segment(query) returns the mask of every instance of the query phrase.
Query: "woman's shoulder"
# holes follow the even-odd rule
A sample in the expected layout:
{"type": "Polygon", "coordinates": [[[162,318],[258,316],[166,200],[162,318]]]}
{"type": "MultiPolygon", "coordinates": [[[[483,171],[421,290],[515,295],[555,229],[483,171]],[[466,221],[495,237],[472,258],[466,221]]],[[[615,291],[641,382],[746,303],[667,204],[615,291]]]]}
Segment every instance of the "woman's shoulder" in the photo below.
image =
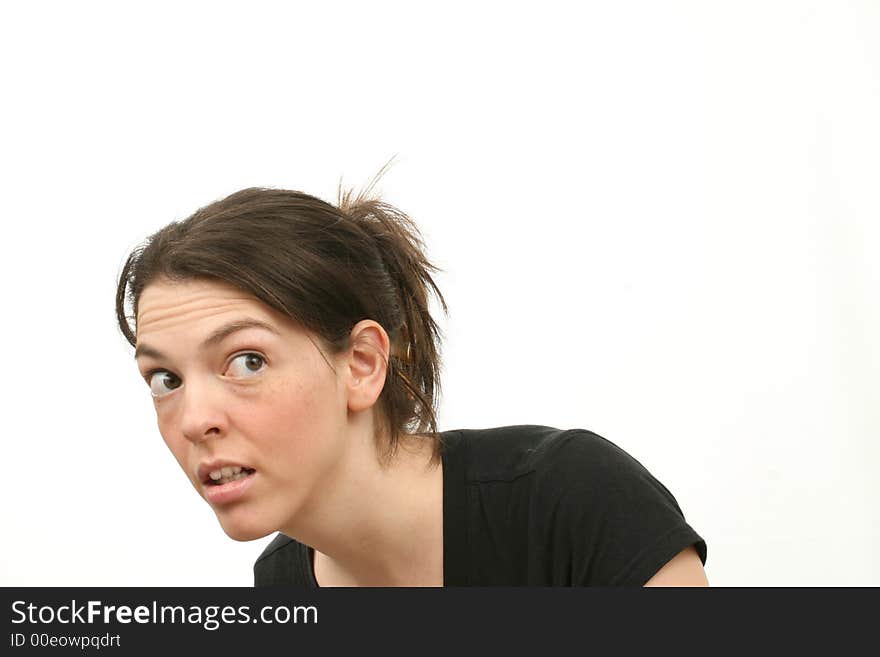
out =
{"type": "Polygon", "coordinates": [[[456,430],[458,439],[453,448],[461,452],[466,481],[470,483],[512,481],[530,474],[536,490],[553,499],[604,499],[612,503],[615,499],[630,503],[652,499],[681,514],[681,510],[671,491],[648,470],[638,459],[614,442],[595,432],[582,428],[563,429],[542,425],[513,425],[486,429],[456,430]]]}
{"type": "Polygon", "coordinates": [[[577,471],[630,468],[637,469],[642,465],[613,442],[594,432],[584,428],[562,429],[546,425],[522,424],[479,429],[460,429],[448,433],[456,435],[451,448],[463,453],[468,480],[503,480],[519,477],[532,472],[544,473],[573,468],[577,471]]]}

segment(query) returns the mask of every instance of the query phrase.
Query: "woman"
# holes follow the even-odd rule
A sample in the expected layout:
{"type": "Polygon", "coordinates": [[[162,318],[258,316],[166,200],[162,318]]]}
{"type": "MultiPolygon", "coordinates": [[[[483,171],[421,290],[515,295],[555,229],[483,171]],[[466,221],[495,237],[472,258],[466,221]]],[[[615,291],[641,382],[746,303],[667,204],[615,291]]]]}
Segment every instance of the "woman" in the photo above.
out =
{"type": "Polygon", "coordinates": [[[279,532],[254,565],[255,585],[290,584],[303,586],[610,585],[705,585],[706,542],[687,524],[672,494],[626,452],[591,431],[531,425],[438,432],[435,411],[440,389],[439,330],[428,310],[428,287],[447,306],[429,272],[440,271],[426,259],[417,228],[405,214],[369,195],[381,172],[359,196],[341,192],[336,206],[298,191],[250,188],[237,192],[159,230],[129,256],[118,281],[116,309],[120,329],[136,350],[136,363],[153,396],[161,435],[195,488],[212,508],[227,535],[242,542],[279,532]]]}

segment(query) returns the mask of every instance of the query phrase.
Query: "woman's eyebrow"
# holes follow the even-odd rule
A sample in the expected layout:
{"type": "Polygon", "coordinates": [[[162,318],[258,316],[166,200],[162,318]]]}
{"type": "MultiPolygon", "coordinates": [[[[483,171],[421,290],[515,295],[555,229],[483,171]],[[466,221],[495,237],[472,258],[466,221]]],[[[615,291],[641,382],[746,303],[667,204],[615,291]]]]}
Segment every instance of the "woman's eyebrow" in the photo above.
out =
{"type": "MultiPolygon", "coordinates": [[[[280,336],[279,331],[275,327],[270,324],[260,320],[252,318],[246,318],[235,320],[219,327],[210,334],[202,343],[198,349],[204,350],[220,342],[230,335],[236,332],[251,328],[260,328],[267,330],[280,336]]],[[[156,349],[146,344],[139,344],[136,349],[134,356],[135,360],[142,356],[152,357],[158,359],[166,359],[165,355],[156,349]]]]}

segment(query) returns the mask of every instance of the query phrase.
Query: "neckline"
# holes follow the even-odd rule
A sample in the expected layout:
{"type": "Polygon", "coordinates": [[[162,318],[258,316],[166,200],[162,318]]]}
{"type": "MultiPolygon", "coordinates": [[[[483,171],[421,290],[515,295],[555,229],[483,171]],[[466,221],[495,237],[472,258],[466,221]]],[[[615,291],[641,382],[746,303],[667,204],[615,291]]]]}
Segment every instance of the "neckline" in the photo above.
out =
{"type": "MultiPolygon", "coordinates": [[[[444,444],[441,449],[443,470],[443,587],[467,585],[466,555],[467,551],[466,512],[466,498],[467,494],[464,449],[461,430],[451,430],[442,433],[444,444]]],[[[312,588],[319,588],[314,571],[314,548],[305,545],[305,561],[308,580],[312,588]]]]}
{"type": "Polygon", "coordinates": [[[308,566],[307,571],[308,577],[312,588],[320,588],[320,586],[317,582],[316,577],[314,571],[314,549],[310,546],[305,546],[308,566]]]}

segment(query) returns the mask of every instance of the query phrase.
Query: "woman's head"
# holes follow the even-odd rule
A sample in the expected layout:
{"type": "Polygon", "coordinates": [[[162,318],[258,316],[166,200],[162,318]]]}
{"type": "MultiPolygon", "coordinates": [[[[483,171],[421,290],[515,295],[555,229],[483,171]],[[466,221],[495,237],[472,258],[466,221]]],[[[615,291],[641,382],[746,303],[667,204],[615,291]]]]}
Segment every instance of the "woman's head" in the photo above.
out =
{"type": "MultiPolygon", "coordinates": [[[[118,281],[116,309],[120,330],[138,351],[138,366],[154,394],[160,432],[189,477],[200,488],[198,468],[213,453],[252,468],[247,458],[257,458],[277,481],[306,491],[314,487],[302,478],[321,477],[346,448],[342,441],[347,413],[367,410],[380,463],[390,463],[403,439],[414,434],[432,442],[432,463],[439,461],[440,439],[434,414],[440,390],[439,329],[428,310],[428,287],[432,288],[446,312],[445,302],[429,273],[438,270],[424,256],[417,228],[402,212],[369,196],[372,184],[358,196],[340,191],[338,207],[298,191],[250,188],[237,192],[159,230],[129,256],[118,281]],[[233,436],[221,449],[210,448],[211,437],[233,436]],[[130,302],[134,314],[125,315],[125,301],[130,302]]],[[[230,523],[235,538],[257,537],[241,522],[230,523]]],[[[252,518],[262,528],[285,518],[252,518]]],[[[272,504],[260,512],[271,515],[272,504]]]]}

